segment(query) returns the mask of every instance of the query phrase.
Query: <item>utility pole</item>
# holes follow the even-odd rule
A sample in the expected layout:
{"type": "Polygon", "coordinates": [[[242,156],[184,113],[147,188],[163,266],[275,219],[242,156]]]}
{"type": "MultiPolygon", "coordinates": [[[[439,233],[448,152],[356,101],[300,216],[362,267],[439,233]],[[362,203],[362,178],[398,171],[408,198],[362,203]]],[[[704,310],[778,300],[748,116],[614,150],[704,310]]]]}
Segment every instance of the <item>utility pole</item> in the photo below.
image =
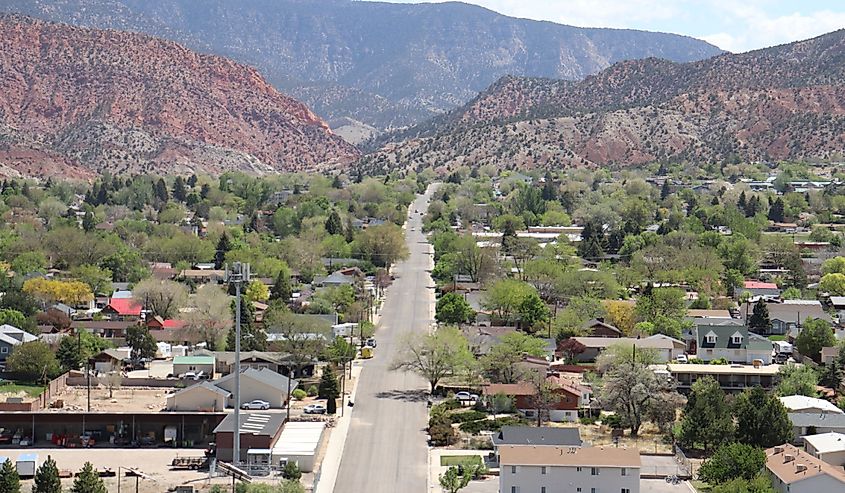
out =
{"type": "Polygon", "coordinates": [[[235,327],[236,332],[235,337],[235,369],[234,392],[234,405],[233,456],[233,464],[238,465],[240,461],[240,409],[241,405],[240,398],[240,385],[239,385],[241,369],[240,360],[241,338],[241,289],[243,284],[249,282],[250,274],[249,264],[243,264],[239,262],[234,262],[231,269],[226,265],[226,281],[235,285],[236,294],[235,327]]]}

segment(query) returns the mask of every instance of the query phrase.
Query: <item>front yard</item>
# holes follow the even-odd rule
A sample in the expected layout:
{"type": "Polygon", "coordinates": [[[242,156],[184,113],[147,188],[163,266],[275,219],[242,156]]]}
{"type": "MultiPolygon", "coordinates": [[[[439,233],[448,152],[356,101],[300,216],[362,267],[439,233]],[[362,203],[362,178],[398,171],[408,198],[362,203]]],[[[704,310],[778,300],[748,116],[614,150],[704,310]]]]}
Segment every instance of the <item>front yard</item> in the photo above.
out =
{"type": "Polygon", "coordinates": [[[8,397],[36,397],[40,395],[44,392],[44,385],[37,385],[26,383],[3,381],[0,385],[0,395],[8,397]]]}

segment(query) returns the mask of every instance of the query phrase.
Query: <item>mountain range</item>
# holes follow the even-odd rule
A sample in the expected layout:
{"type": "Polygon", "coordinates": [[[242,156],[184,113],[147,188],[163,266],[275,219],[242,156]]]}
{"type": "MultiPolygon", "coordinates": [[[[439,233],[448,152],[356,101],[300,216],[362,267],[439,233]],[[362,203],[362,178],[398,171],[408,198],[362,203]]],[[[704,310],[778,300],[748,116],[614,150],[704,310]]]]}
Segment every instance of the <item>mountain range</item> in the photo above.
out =
{"type": "Polygon", "coordinates": [[[330,131],[328,125],[303,104],[277,91],[254,69],[217,56],[199,54],[173,42],[135,33],[74,27],[11,14],[0,16],[0,126],[0,174],[10,176],[44,176],[89,177],[106,169],[114,173],[188,173],[198,171],[214,173],[236,169],[258,174],[278,171],[309,170],[348,164],[360,155],[355,148],[330,131]]]}
{"type": "Polygon", "coordinates": [[[140,32],[177,42],[197,51],[225,56],[257,68],[277,88],[304,102],[349,140],[355,143],[383,129],[405,127],[462,105],[504,75],[580,80],[622,60],[656,57],[681,62],[704,59],[722,53],[716,46],[685,36],[629,30],[581,28],[508,17],[480,7],[462,3],[403,4],[334,0],[0,0],[0,11],[20,13],[47,20],[100,29],[114,29],[140,32]]]}
{"type": "Polygon", "coordinates": [[[380,150],[364,158],[363,166],[376,171],[401,165],[413,167],[491,164],[499,167],[572,166],[598,166],[646,163],[657,160],[722,162],[739,159],[756,161],[841,158],[845,149],[845,29],[816,38],[741,54],[725,54],[702,61],[679,63],[654,58],[621,62],[579,82],[507,76],[499,80],[465,106],[423,124],[383,137],[380,150]]]}

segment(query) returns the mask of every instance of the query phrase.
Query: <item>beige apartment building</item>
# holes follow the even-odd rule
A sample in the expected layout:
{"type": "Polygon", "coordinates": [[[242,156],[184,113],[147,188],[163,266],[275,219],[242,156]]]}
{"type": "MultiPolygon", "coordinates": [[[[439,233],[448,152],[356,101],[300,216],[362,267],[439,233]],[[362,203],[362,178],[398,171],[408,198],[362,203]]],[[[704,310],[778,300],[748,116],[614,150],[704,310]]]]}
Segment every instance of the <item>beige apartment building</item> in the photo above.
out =
{"type": "Polygon", "coordinates": [[[601,447],[557,447],[526,445],[508,445],[499,447],[500,464],[500,493],[639,493],[641,460],[638,450],[621,448],[601,447]]]}

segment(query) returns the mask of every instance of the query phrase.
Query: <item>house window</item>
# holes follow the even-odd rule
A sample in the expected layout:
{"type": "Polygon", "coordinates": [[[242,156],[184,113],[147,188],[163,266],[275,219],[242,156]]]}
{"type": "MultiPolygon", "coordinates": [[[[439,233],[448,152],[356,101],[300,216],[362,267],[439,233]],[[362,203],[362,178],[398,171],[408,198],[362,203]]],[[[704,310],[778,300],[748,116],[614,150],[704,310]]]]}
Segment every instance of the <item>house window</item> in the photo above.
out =
{"type": "Polygon", "coordinates": [[[629,488],[622,488],[620,493],[631,493],[631,492],[629,488]]]}
{"type": "Polygon", "coordinates": [[[627,472],[626,468],[621,468],[621,475],[623,476],[627,476],[627,472]]]}
{"type": "Polygon", "coordinates": [[[582,472],[582,468],[581,467],[577,467],[576,470],[578,472],[582,472]]]}
{"type": "Polygon", "coordinates": [[[705,337],[705,342],[709,344],[715,344],[716,342],[716,336],[714,335],[710,335],[710,334],[705,337]]]}
{"type": "Polygon", "coordinates": [[[512,474],[516,474],[517,470],[517,466],[511,466],[511,472],[512,474]]]}
{"type": "Polygon", "coordinates": [[[546,493],[546,488],[544,485],[542,488],[541,486],[541,492],[539,493],[546,493]]]}
{"type": "Polygon", "coordinates": [[[0,353],[1,353],[5,354],[9,352],[9,348],[7,347],[4,347],[0,348],[0,353]]]}
{"type": "Polygon", "coordinates": [[[732,344],[739,345],[742,343],[742,336],[738,336],[734,335],[736,336],[732,336],[732,344]]]}
{"type": "Polygon", "coordinates": [[[592,476],[596,476],[599,475],[600,471],[600,469],[595,467],[592,467],[591,470],[591,474],[592,476]]]}
{"type": "Polygon", "coordinates": [[[519,493],[519,488],[516,486],[512,486],[511,489],[511,493],[519,493]]]}
{"type": "MultiPolygon", "coordinates": [[[[541,469],[541,474],[543,475],[547,474],[547,470],[546,466],[542,466],[541,469]]],[[[543,489],[545,489],[544,487],[543,489]]]]}

